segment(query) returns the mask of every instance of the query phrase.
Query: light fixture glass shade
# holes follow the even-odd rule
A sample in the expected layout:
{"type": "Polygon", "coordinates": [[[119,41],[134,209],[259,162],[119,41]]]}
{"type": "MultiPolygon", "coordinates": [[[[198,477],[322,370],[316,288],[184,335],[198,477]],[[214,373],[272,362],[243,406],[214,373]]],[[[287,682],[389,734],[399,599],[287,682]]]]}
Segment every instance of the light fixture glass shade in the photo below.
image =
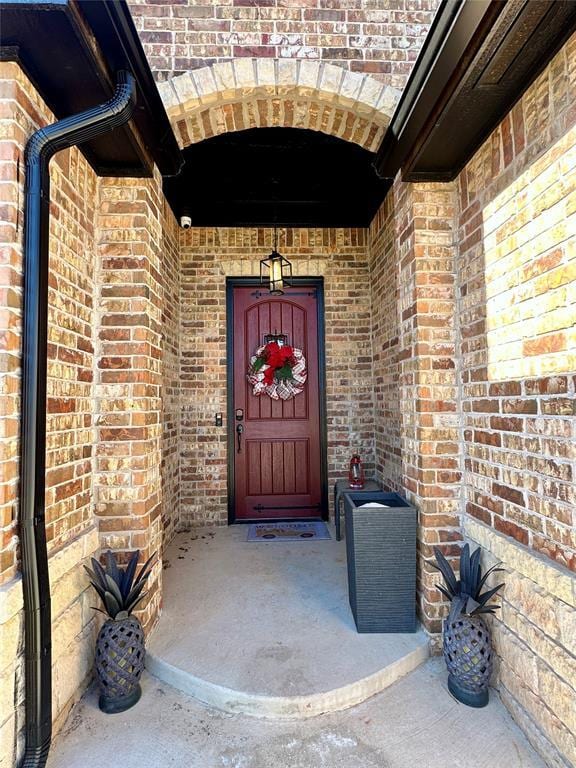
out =
{"type": "Polygon", "coordinates": [[[260,279],[262,284],[269,282],[269,290],[271,294],[280,295],[284,293],[284,284],[291,285],[292,275],[292,266],[290,261],[281,255],[274,249],[270,255],[260,261],[260,279]]]}

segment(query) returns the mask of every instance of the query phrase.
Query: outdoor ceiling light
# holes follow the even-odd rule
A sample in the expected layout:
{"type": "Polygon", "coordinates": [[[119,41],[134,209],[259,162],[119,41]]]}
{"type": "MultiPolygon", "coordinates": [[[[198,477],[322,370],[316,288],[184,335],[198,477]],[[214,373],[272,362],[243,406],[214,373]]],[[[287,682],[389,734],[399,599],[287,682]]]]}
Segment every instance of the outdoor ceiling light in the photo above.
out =
{"type": "Polygon", "coordinates": [[[260,280],[262,284],[268,281],[270,294],[275,295],[282,295],[284,292],[284,284],[290,286],[292,279],[292,265],[290,261],[277,252],[277,229],[275,225],[274,230],[274,243],[272,253],[266,258],[260,260],[260,280]]]}

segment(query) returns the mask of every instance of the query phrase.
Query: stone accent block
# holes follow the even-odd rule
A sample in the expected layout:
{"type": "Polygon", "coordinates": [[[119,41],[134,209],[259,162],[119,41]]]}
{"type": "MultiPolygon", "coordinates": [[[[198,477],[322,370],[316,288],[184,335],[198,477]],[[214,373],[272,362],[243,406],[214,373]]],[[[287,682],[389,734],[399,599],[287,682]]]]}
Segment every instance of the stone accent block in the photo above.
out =
{"type": "Polygon", "coordinates": [[[464,525],[467,536],[483,548],[483,562],[486,567],[500,561],[506,572],[493,577],[505,582],[502,600],[502,611],[491,621],[494,637],[494,647],[499,659],[496,682],[503,699],[534,745],[545,756],[553,755],[550,764],[565,765],[564,758],[570,763],[576,754],[576,668],[574,624],[576,620],[576,595],[574,591],[576,580],[573,575],[513,540],[469,518],[465,518],[464,525]]]}
{"type": "Polygon", "coordinates": [[[240,58],[229,62],[222,62],[181,74],[170,80],[171,89],[164,84],[161,93],[179,143],[182,147],[227,131],[236,131],[258,126],[282,126],[308,128],[335,134],[375,152],[401,93],[382,84],[369,74],[347,71],[332,64],[288,59],[240,58]]]}
{"type": "MultiPolygon", "coordinates": [[[[97,552],[99,542],[96,530],[92,529],[54,553],[49,560],[50,577],[51,581],[53,686],[54,723],[63,722],[62,713],[66,713],[82,693],[92,668],[95,638],[97,629],[96,614],[91,607],[95,602],[83,564],[97,552]]],[[[24,694],[24,675],[22,650],[23,634],[22,581],[18,578],[0,588],[0,720],[1,738],[0,765],[11,765],[14,736],[18,734],[22,726],[23,711],[20,706],[15,713],[14,702],[22,703],[24,694]],[[7,723],[12,729],[12,736],[8,738],[7,723]]]]}
{"type": "MultiPolygon", "coordinates": [[[[464,518],[464,530],[466,535],[489,551],[499,560],[505,563],[511,568],[537,584],[549,593],[573,608],[576,608],[576,578],[567,571],[551,562],[544,557],[530,551],[513,540],[470,518],[464,518]]],[[[537,601],[538,597],[531,600],[537,601]]]]}
{"type": "Polygon", "coordinates": [[[567,762],[571,753],[575,754],[573,738],[554,716],[545,707],[539,706],[537,699],[529,694],[527,689],[519,686],[512,673],[508,673],[508,684],[512,690],[516,691],[517,699],[502,686],[499,692],[503,702],[525,734],[532,745],[540,754],[550,768],[571,768],[572,763],[567,762]],[[556,735],[556,740],[561,743],[567,759],[565,759],[545,733],[556,735]],[[528,706],[526,708],[518,701],[522,701],[528,706]],[[543,730],[536,723],[537,721],[543,730]]]}

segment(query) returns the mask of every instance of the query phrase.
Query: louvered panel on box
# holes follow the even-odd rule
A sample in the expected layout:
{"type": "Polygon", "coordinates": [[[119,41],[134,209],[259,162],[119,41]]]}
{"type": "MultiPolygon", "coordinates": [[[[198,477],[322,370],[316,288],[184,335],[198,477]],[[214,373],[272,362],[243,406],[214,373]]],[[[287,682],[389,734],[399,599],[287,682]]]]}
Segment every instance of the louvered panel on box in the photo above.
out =
{"type": "Polygon", "coordinates": [[[350,604],[359,633],[412,632],[416,630],[416,544],[417,510],[396,493],[374,492],[373,494],[344,492],[346,532],[346,542],[350,604]],[[360,506],[370,502],[377,502],[388,507],[366,508],[360,506]]]}

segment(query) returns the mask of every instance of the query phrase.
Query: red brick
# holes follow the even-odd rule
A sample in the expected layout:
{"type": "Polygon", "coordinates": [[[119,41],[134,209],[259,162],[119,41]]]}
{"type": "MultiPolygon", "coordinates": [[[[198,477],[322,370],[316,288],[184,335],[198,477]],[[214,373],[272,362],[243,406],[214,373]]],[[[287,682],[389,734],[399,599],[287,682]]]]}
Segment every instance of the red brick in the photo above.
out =
{"type": "Polygon", "coordinates": [[[522,419],[516,418],[510,418],[494,416],[490,418],[490,428],[496,430],[504,431],[521,432],[523,429],[523,423],[522,419]]]}
{"type": "Polygon", "coordinates": [[[502,403],[502,413],[525,414],[536,414],[538,411],[537,401],[533,399],[520,399],[516,400],[504,400],[502,403]]]}
{"type": "Polygon", "coordinates": [[[525,498],[523,492],[498,483],[492,483],[492,492],[497,496],[520,506],[525,506],[525,498]]]}
{"type": "Polygon", "coordinates": [[[528,545],[529,541],[529,535],[527,531],[509,520],[505,520],[497,516],[494,519],[494,525],[496,529],[502,533],[515,539],[524,545],[528,545]]]}
{"type": "Polygon", "coordinates": [[[491,397],[518,395],[521,395],[521,383],[518,381],[509,381],[505,382],[491,383],[489,389],[489,393],[491,397]]]}
{"type": "Polygon", "coordinates": [[[567,378],[564,376],[555,376],[538,379],[529,379],[524,382],[524,390],[527,395],[546,394],[562,394],[567,392],[567,378]]]}
{"type": "Polygon", "coordinates": [[[571,416],[576,414],[576,399],[572,398],[544,398],[540,401],[542,413],[547,415],[566,416],[571,416]]]}

